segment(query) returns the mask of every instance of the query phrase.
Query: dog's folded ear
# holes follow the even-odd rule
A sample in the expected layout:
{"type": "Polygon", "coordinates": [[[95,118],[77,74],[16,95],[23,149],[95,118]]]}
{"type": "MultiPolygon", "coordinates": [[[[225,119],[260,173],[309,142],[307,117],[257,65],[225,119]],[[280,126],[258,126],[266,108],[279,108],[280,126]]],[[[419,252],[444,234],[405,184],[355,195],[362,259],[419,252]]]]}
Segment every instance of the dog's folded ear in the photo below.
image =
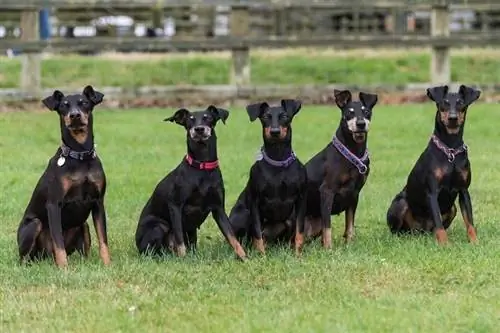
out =
{"type": "Polygon", "coordinates": [[[282,99],[281,101],[281,105],[283,109],[287,112],[288,116],[291,118],[297,114],[300,110],[302,106],[302,105],[301,101],[292,99],[282,99]]]}
{"type": "Polygon", "coordinates": [[[478,90],[464,85],[459,86],[459,93],[462,98],[464,101],[465,105],[469,105],[476,101],[480,96],[482,92],[478,90]]]}
{"type": "Polygon", "coordinates": [[[229,116],[229,111],[225,109],[215,107],[214,105],[210,105],[207,109],[212,115],[216,122],[221,119],[224,125],[229,116]]]}
{"type": "Polygon", "coordinates": [[[186,126],[186,124],[187,118],[190,112],[186,109],[184,108],[180,108],[182,109],[177,110],[173,115],[169,117],[164,119],[164,121],[174,122],[182,126],[186,126]]]}
{"type": "Polygon", "coordinates": [[[378,100],[378,96],[375,94],[373,94],[361,92],[359,94],[359,99],[362,103],[363,105],[369,109],[372,109],[376,104],[378,100]]]}
{"type": "Polygon", "coordinates": [[[341,108],[345,107],[348,104],[352,101],[352,95],[350,91],[348,90],[340,90],[334,89],[334,93],[335,101],[338,107],[341,108]]]}
{"type": "Polygon", "coordinates": [[[49,109],[53,111],[56,111],[59,107],[60,103],[64,96],[64,95],[61,91],[57,90],[55,90],[51,96],[49,96],[42,100],[42,103],[49,109]]]}
{"type": "Polygon", "coordinates": [[[439,86],[428,88],[426,91],[427,96],[433,101],[437,103],[440,103],[444,98],[448,92],[449,87],[446,85],[443,86],[439,86]]]}
{"type": "Polygon", "coordinates": [[[246,109],[249,116],[251,122],[252,122],[262,115],[262,114],[269,106],[267,102],[261,102],[263,103],[258,103],[247,105],[246,109]]]}
{"type": "Polygon", "coordinates": [[[83,91],[83,95],[87,97],[94,105],[100,104],[103,100],[104,94],[101,93],[101,92],[94,90],[94,88],[90,85],[89,85],[85,87],[83,91]]]}

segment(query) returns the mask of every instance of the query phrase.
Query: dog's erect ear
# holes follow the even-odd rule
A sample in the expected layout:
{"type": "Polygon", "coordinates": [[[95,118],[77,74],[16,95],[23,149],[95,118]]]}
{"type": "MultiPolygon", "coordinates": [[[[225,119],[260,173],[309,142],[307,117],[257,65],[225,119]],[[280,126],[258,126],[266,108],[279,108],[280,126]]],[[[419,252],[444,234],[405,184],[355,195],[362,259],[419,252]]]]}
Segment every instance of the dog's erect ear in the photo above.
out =
{"type": "Polygon", "coordinates": [[[83,95],[87,97],[94,105],[100,104],[103,100],[104,94],[100,93],[99,91],[95,91],[93,87],[90,85],[89,85],[85,87],[83,91],[83,95]]]}
{"type": "Polygon", "coordinates": [[[442,86],[438,86],[426,89],[427,95],[433,102],[440,103],[444,98],[448,92],[449,87],[446,85],[442,86]]]}
{"type": "Polygon", "coordinates": [[[229,111],[225,109],[218,108],[213,105],[210,105],[207,109],[212,115],[216,122],[221,119],[224,125],[229,116],[229,111]]]}
{"type": "Polygon", "coordinates": [[[186,126],[186,124],[187,118],[190,112],[187,109],[183,108],[178,110],[172,116],[164,119],[164,121],[176,122],[178,124],[182,126],[186,126]]]}
{"type": "Polygon", "coordinates": [[[281,99],[281,104],[282,108],[286,111],[289,117],[291,118],[297,114],[300,110],[302,106],[302,105],[301,101],[292,99],[283,99],[282,101],[281,99]]]}
{"type": "Polygon", "coordinates": [[[350,91],[348,90],[340,90],[334,89],[334,93],[335,101],[338,107],[341,108],[345,107],[346,105],[352,101],[352,95],[350,91]]]}
{"type": "Polygon", "coordinates": [[[481,94],[482,93],[478,90],[474,89],[474,88],[463,85],[462,84],[459,88],[459,95],[463,98],[465,105],[469,105],[476,101],[480,96],[481,94]]]}
{"type": "Polygon", "coordinates": [[[375,94],[373,94],[361,92],[359,94],[359,99],[362,103],[363,105],[369,109],[372,109],[376,104],[378,100],[378,96],[375,94]]]}
{"type": "Polygon", "coordinates": [[[269,106],[267,102],[263,102],[261,103],[257,103],[248,105],[246,108],[248,114],[251,122],[252,122],[256,119],[262,115],[262,114],[269,106]]]}
{"type": "Polygon", "coordinates": [[[57,110],[64,95],[61,91],[57,90],[55,90],[51,96],[49,96],[42,100],[42,103],[49,109],[53,111],[57,110]]]}

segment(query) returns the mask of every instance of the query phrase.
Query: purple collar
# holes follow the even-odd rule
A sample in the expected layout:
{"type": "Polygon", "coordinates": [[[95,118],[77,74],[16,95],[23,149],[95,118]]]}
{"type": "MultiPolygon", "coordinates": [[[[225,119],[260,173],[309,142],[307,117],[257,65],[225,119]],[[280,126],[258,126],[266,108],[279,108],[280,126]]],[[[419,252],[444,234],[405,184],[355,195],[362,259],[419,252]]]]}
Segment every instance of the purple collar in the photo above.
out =
{"type": "Polygon", "coordinates": [[[455,148],[450,148],[441,141],[437,136],[433,134],[431,137],[432,142],[434,143],[436,147],[444,153],[448,157],[448,161],[451,163],[455,160],[456,156],[456,155],[467,152],[468,148],[466,144],[464,142],[461,147],[454,149],[455,148]]]}
{"type": "Polygon", "coordinates": [[[297,158],[294,152],[292,151],[290,155],[287,159],[279,161],[271,159],[265,152],[263,147],[261,147],[260,151],[257,157],[257,160],[263,160],[267,163],[273,166],[286,168],[290,166],[297,158]]]}
{"type": "Polygon", "coordinates": [[[332,140],[332,142],[335,148],[350,162],[357,168],[360,174],[364,174],[367,172],[368,168],[365,163],[367,162],[369,158],[369,154],[367,148],[365,151],[364,155],[360,158],[359,158],[355,155],[341,142],[334,136],[332,140]]]}

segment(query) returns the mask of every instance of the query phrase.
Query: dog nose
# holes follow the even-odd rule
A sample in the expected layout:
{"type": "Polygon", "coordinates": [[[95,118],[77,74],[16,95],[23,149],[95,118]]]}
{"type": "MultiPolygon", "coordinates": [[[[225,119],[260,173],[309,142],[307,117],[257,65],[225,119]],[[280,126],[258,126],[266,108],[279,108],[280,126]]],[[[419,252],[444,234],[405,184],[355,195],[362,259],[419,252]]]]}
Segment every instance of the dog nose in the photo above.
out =
{"type": "Polygon", "coordinates": [[[281,132],[279,127],[272,127],[270,130],[270,134],[273,136],[278,136],[280,133],[281,132]]]}
{"type": "Polygon", "coordinates": [[[456,114],[449,114],[448,119],[448,120],[453,121],[457,121],[458,119],[458,115],[456,114]]]}
{"type": "Polygon", "coordinates": [[[357,128],[361,129],[365,129],[366,125],[366,122],[363,120],[357,120],[356,123],[357,128]]]}
{"type": "Polygon", "coordinates": [[[203,134],[204,132],[204,127],[200,126],[198,126],[194,128],[195,132],[198,134],[203,134]]]}
{"type": "Polygon", "coordinates": [[[69,115],[71,119],[77,119],[81,118],[81,116],[80,112],[71,112],[69,115]]]}

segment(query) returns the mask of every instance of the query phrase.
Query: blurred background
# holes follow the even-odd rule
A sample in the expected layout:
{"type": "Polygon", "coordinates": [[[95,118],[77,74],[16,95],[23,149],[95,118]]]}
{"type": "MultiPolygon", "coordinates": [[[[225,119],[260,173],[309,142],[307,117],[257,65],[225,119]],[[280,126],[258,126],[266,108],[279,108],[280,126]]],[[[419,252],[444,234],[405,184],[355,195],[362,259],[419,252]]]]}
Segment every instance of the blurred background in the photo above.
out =
{"type": "Polygon", "coordinates": [[[77,90],[90,83],[107,93],[109,106],[163,106],[177,104],[205,104],[209,102],[232,104],[248,100],[298,97],[312,103],[331,103],[331,92],[334,87],[371,90],[382,93],[387,102],[402,103],[423,101],[425,88],[431,84],[455,84],[464,83],[481,87],[487,94],[487,101],[495,101],[499,74],[497,47],[500,41],[500,1],[460,0],[424,0],[402,1],[378,0],[301,1],[287,0],[206,1],[116,0],[1,0],[0,8],[0,99],[11,102],[34,100],[56,88],[77,90]]]}

